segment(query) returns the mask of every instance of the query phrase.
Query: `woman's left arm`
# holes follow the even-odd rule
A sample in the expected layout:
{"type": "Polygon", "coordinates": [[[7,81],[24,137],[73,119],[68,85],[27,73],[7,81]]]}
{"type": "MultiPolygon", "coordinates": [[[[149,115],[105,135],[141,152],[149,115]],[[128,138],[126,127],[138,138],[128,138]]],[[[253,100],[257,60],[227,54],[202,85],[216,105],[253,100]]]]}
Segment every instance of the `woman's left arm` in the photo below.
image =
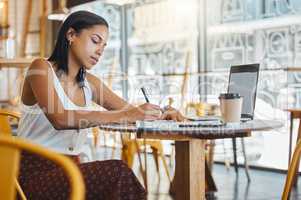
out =
{"type": "Polygon", "coordinates": [[[93,94],[93,100],[94,102],[108,110],[119,110],[128,109],[135,106],[130,104],[116,94],[110,89],[99,79],[95,76],[89,73],[87,73],[87,80],[89,81],[93,94]]]}
{"type": "MultiPolygon", "coordinates": [[[[90,83],[93,83],[89,85],[92,87],[93,95],[93,101],[96,101],[95,102],[103,107],[108,110],[119,110],[128,109],[134,107],[134,106],[130,104],[121,98],[117,95],[110,89],[100,80],[98,78],[91,74],[87,73],[87,78],[90,83]]],[[[166,106],[161,116],[161,119],[166,120],[184,121],[185,117],[177,110],[171,107],[172,106],[166,106]]]]}

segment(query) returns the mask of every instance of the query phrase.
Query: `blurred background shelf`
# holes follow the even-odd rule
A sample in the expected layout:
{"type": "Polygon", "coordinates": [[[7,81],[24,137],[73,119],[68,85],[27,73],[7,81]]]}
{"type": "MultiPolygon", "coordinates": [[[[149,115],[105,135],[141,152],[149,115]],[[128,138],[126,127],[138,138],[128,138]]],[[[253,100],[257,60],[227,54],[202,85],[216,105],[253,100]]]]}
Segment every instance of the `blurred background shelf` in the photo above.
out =
{"type": "Polygon", "coordinates": [[[14,58],[10,59],[6,58],[0,58],[0,69],[3,68],[27,68],[34,59],[35,58],[14,58]]]}

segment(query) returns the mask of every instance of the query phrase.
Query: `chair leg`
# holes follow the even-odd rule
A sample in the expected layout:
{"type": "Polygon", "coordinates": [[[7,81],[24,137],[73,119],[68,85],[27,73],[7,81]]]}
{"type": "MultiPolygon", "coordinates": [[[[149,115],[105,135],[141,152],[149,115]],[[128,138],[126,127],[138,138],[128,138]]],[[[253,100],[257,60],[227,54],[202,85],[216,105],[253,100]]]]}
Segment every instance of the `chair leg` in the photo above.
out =
{"type": "Polygon", "coordinates": [[[163,153],[164,152],[160,153],[161,158],[166,172],[168,178],[171,183],[171,179],[168,167],[165,157],[163,153]]]}
{"type": "Polygon", "coordinates": [[[20,196],[22,200],[27,200],[27,199],[20,185],[19,184],[18,180],[16,179],[15,178],[15,183],[17,191],[20,196]]]}
{"type": "Polygon", "coordinates": [[[208,166],[210,170],[211,172],[212,170],[214,160],[214,156],[215,142],[214,140],[210,140],[210,143],[208,157],[208,166]]]}
{"type": "Polygon", "coordinates": [[[235,172],[238,173],[238,169],[237,158],[237,153],[236,142],[236,138],[232,138],[233,151],[233,155],[234,163],[235,172]]]}
{"type": "Polygon", "coordinates": [[[288,166],[289,168],[291,158],[292,148],[292,142],[293,128],[293,120],[294,122],[293,117],[291,112],[290,117],[290,124],[289,139],[289,149],[288,162],[288,166]]]}
{"type": "Polygon", "coordinates": [[[122,160],[127,163],[128,167],[131,168],[132,168],[133,164],[133,156],[134,156],[136,151],[135,150],[135,146],[132,145],[134,144],[129,143],[124,145],[123,144],[122,153],[122,160]]]}
{"type": "Polygon", "coordinates": [[[147,158],[146,143],[146,139],[143,139],[143,143],[145,148],[144,151],[144,158],[145,164],[144,162],[145,166],[144,174],[145,186],[146,184],[145,188],[146,186],[146,192],[148,192],[148,188],[147,173],[147,158]]]}
{"type": "Polygon", "coordinates": [[[95,149],[98,145],[99,130],[97,127],[93,127],[95,128],[92,128],[93,140],[93,145],[95,149]]]}
{"type": "Polygon", "coordinates": [[[301,147],[301,142],[299,141],[294,151],[293,155],[288,171],[287,175],[284,189],[282,195],[282,200],[288,200],[289,198],[290,193],[294,182],[294,179],[295,173],[300,161],[301,147]]]}
{"type": "Polygon", "coordinates": [[[153,147],[151,147],[152,151],[152,154],[156,165],[156,169],[157,171],[158,177],[160,177],[159,168],[159,156],[158,149],[157,149],[153,147]]]}
{"type": "MultiPolygon", "coordinates": [[[[145,165],[145,169],[143,169],[143,167],[141,155],[139,145],[137,140],[135,137],[134,143],[135,143],[138,155],[138,156],[140,171],[142,173],[142,177],[143,179],[146,192],[148,192],[148,187],[147,174],[146,169],[147,171],[147,166],[145,165]]],[[[146,153],[145,154],[145,164],[148,164],[146,162],[147,157],[146,159],[146,153]]],[[[146,152],[146,148],[145,151],[146,152]]]]}
{"type": "Polygon", "coordinates": [[[225,165],[227,170],[231,169],[230,168],[230,163],[227,153],[225,146],[225,140],[223,140],[223,145],[221,146],[223,146],[224,160],[225,165]]]}
{"type": "Polygon", "coordinates": [[[112,133],[114,134],[112,134],[110,131],[109,133],[113,138],[113,142],[111,155],[111,159],[114,159],[116,150],[117,146],[116,148],[117,140],[117,134],[112,133]]]}
{"type": "Polygon", "coordinates": [[[107,141],[107,136],[105,131],[103,132],[104,142],[104,147],[107,147],[108,146],[107,141]]]}
{"type": "Polygon", "coordinates": [[[117,139],[116,133],[115,135],[113,132],[112,136],[113,134],[113,144],[112,148],[115,149],[116,149],[117,139]]]}
{"type": "Polygon", "coordinates": [[[205,187],[206,185],[205,189],[207,189],[204,191],[209,192],[216,192],[217,190],[217,188],[215,182],[211,173],[211,169],[210,171],[207,161],[205,161],[205,187]]]}
{"type": "Polygon", "coordinates": [[[173,142],[171,145],[171,152],[169,165],[171,169],[173,166],[173,161],[175,157],[175,146],[173,142]]]}
{"type": "Polygon", "coordinates": [[[248,182],[249,182],[251,181],[249,173],[249,168],[246,154],[245,145],[244,138],[241,138],[241,142],[243,155],[244,159],[245,172],[247,177],[248,182]]]}
{"type": "Polygon", "coordinates": [[[156,165],[158,174],[159,176],[159,157],[161,157],[165,171],[169,181],[171,182],[171,178],[170,176],[168,167],[165,157],[162,144],[161,142],[155,142],[151,144],[151,147],[154,153],[155,151],[155,154],[152,154],[155,156],[156,153],[156,158],[154,156],[155,161],[156,161],[156,165]]]}
{"type": "Polygon", "coordinates": [[[140,151],[138,150],[137,149],[133,143],[130,143],[128,147],[128,151],[127,160],[128,165],[131,169],[133,166],[134,156],[137,151],[140,151]]]}
{"type": "MultiPolygon", "coordinates": [[[[293,182],[294,187],[297,187],[298,180],[299,168],[299,163],[298,161],[294,174],[295,174],[293,182]]],[[[301,120],[299,120],[299,124],[298,131],[297,140],[296,144],[298,144],[299,140],[300,142],[301,134],[301,120]]]]}

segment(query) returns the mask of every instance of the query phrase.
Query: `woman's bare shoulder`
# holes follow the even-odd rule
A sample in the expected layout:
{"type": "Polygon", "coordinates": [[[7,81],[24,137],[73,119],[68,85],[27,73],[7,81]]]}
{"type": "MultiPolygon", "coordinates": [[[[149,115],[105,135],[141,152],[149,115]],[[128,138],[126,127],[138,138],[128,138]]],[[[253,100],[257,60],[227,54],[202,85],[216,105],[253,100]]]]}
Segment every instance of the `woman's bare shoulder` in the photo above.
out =
{"type": "Polygon", "coordinates": [[[42,58],[37,58],[33,60],[29,67],[29,70],[39,69],[42,70],[47,70],[49,67],[50,66],[48,61],[46,59],[42,58]]]}
{"type": "Polygon", "coordinates": [[[41,92],[41,88],[48,88],[49,90],[48,83],[48,71],[49,65],[48,61],[42,58],[37,58],[31,63],[26,74],[25,80],[23,86],[22,98],[22,102],[26,104],[27,105],[33,105],[38,102],[37,101],[37,96],[47,96],[47,93],[46,95],[42,93],[41,92]]]}

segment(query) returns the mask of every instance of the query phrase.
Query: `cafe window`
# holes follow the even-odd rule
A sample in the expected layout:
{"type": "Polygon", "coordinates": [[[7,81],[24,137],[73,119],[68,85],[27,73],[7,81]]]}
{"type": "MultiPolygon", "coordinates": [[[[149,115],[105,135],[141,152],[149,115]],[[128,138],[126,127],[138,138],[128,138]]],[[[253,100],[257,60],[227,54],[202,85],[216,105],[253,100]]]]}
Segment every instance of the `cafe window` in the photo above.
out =
{"type": "MultiPolygon", "coordinates": [[[[110,22],[111,30],[109,45],[96,73],[105,74],[111,70],[114,62],[117,63],[114,73],[120,74],[124,78],[113,84],[130,102],[143,103],[143,96],[138,92],[141,86],[151,87],[151,102],[166,105],[170,97],[174,99],[174,106],[178,108],[190,102],[203,101],[214,104],[218,103],[218,94],[226,91],[230,66],[251,63],[260,63],[260,72],[255,113],[255,117],[263,119],[271,118],[283,121],[286,126],[278,130],[279,134],[260,133],[255,137],[246,140],[248,157],[253,165],[271,167],[283,169],[287,167],[287,156],[284,152],[288,152],[288,114],[283,110],[289,107],[301,107],[301,77],[298,69],[301,65],[301,2],[297,0],[215,0],[205,1],[191,0],[187,1],[169,0],[141,1],[123,5],[104,4],[97,1],[79,6],[81,8],[89,9],[103,16],[110,22]],[[270,149],[276,149],[280,152],[271,152],[270,149]]],[[[220,152],[216,158],[228,155],[231,150],[231,146],[227,140],[217,141],[217,150],[224,145],[229,152],[220,152]]]]}

